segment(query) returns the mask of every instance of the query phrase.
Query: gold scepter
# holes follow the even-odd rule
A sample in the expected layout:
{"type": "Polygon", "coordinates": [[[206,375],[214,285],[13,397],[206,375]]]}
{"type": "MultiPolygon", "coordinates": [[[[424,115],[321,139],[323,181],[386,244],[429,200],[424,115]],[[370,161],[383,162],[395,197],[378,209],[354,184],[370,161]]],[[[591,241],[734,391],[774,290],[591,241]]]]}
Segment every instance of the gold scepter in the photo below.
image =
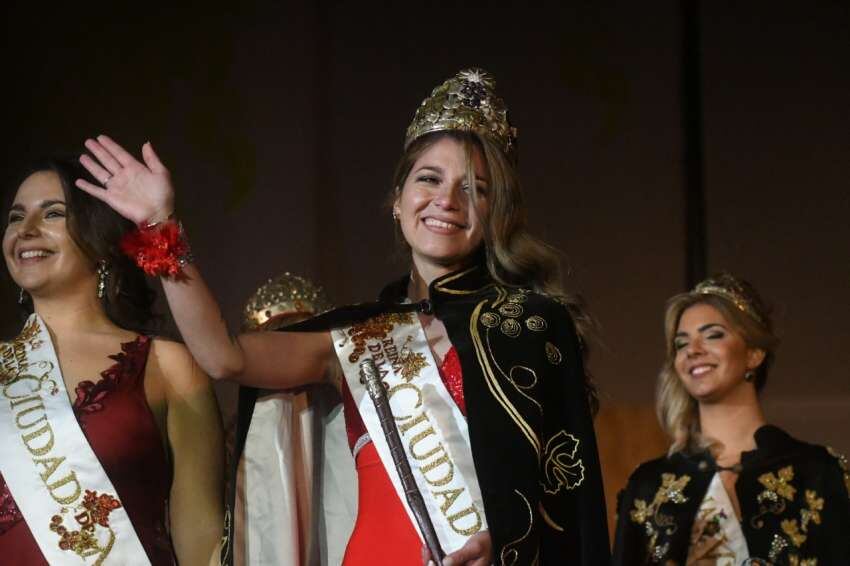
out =
{"type": "Polygon", "coordinates": [[[405,454],[402,442],[391,411],[385,388],[374,361],[370,357],[360,363],[361,378],[374,405],[394,463],[402,484],[408,505],[411,509],[421,531],[427,547],[436,566],[442,566],[442,561],[445,555],[442,549],[424,501],[413,476],[411,468],[405,454]]]}

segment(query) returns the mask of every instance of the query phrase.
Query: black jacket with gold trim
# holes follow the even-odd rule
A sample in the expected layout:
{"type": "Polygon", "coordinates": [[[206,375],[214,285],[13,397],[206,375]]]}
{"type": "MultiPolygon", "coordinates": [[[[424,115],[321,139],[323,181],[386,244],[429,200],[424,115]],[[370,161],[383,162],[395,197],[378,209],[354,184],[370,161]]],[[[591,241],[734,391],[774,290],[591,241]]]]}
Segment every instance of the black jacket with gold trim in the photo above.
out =
{"type": "MultiPolygon", "coordinates": [[[[735,488],[742,514],[741,526],[753,565],[837,566],[850,564],[850,475],[846,459],[827,448],[798,441],[777,427],[766,425],[755,432],[756,450],[742,453],[740,473],[735,488]]],[[[686,564],[693,523],[716,469],[712,456],[706,451],[693,454],[680,452],[644,463],[633,472],[624,490],[619,494],[617,527],[614,550],[614,565],[661,564],[671,566],[686,564]]]]}
{"type": "MultiPolygon", "coordinates": [[[[482,264],[434,280],[430,288],[430,300],[415,304],[403,303],[407,291],[408,277],[386,287],[377,302],[339,308],[284,330],[307,331],[346,326],[386,312],[418,310],[435,314],[443,323],[461,361],[471,447],[493,544],[495,564],[509,566],[581,564],[588,566],[603,566],[611,562],[603,488],[592,418],[588,402],[582,353],[568,309],[552,298],[527,290],[496,285],[482,264]]],[[[251,417],[239,416],[240,429],[246,429],[251,417]]],[[[238,447],[245,432],[236,433],[238,447]]]]}

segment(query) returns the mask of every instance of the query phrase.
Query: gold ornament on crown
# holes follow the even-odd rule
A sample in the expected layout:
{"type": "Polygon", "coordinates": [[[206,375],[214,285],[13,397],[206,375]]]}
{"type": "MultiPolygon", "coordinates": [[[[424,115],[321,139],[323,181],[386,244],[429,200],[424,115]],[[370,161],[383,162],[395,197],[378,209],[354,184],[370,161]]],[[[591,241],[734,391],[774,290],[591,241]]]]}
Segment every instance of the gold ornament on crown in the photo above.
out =
{"type": "Polygon", "coordinates": [[[764,323],[765,321],[764,317],[744,286],[734,277],[728,274],[723,274],[706,279],[701,282],[693,289],[693,293],[705,295],[713,295],[718,296],[730,302],[741,311],[747,314],[759,322],[764,323]]]}
{"type": "Polygon", "coordinates": [[[507,110],[503,100],[495,94],[495,80],[492,75],[481,69],[473,68],[463,70],[434,89],[429,97],[422,102],[406,132],[405,149],[416,139],[428,133],[440,131],[453,131],[474,132],[493,141],[509,156],[513,156],[516,149],[517,130],[508,123],[507,110]]]}
{"type": "Polygon", "coordinates": [[[323,290],[306,278],[287,272],[269,280],[257,289],[247,302],[243,310],[243,330],[273,329],[277,327],[274,323],[275,319],[291,316],[309,317],[328,310],[332,307],[323,290]]]}

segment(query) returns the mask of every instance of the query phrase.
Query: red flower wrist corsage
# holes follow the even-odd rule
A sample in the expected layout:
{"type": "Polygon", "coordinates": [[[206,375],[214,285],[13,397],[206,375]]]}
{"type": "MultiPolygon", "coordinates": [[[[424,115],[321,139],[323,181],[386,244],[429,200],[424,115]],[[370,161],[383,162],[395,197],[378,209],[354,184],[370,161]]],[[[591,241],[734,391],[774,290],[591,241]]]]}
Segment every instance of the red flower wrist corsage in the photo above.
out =
{"type": "Polygon", "coordinates": [[[193,261],[191,250],[180,223],[173,220],[169,220],[164,222],[140,225],[137,229],[127,233],[121,238],[120,247],[122,252],[129,256],[148,275],[154,276],[177,277],[181,272],[183,267],[193,261]]]}

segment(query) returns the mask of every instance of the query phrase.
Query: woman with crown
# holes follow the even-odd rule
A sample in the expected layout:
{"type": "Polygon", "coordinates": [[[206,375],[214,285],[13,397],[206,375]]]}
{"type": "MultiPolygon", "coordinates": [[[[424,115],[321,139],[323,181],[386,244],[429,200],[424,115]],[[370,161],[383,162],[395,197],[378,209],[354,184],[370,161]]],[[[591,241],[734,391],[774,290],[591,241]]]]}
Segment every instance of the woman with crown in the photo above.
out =
{"type": "Polygon", "coordinates": [[[19,303],[27,319],[19,336],[0,345],[0,563],[19,566],[80,565],[172,566],[176,564],[206,564],[217,557],[223,518],[223,447],[220,418],[211,384],[183,345],[151,335],[154,295],[143,274],[117,247],[121,236],[135,227],[101,202],[74,188],[74,181],[87,172],[74,160],[50,158],[35,164],[9,200],[2,250],[10,277],[21,287],[19,303]]]}
{"type": "Polygon", "coordinates": [[[341,308],[278,332],[255,332],[231,339],[217,305],[195,265],[175,265],[185,238],[172,218],[174,195],[168,172],[148,143],[142,147],[142,163],[105,135],[88,141],[82,162],[95,177],[111,179],[107,188],[82,181],[77,185],[141,226],[138,241],[128,249],[153,273],[179,269],[179,277],[162,278],[168,302],[189,349],[210,375],[260,387],[293,387],[325,378],[341,384],[348,434],[358,473],[358,517],[343,564],[420,564],[432,557],[423,550],[420,523],[424,514],[446,555],[443,565],[607,564],[610,559],[602,484],[592,420],[595,395],[584,368],[582,334],[588,320],[560,288],[556,253],[528,233],[516,165],[516,134],[489,73],[476,69],[463,71],[438,86],[418,109],[408,130],[391,192],[392,216],[410,254],[411,273],[386,287],[376,302],[341,308]],[[372,360],[383,382],[403,449],[424,508],[408,504],[390,447],[360,377],[360,362],[372,360]]]}
{"type": "Polygon", "coordinates": [[[619,499],[614,561],[617,565],[678,564],[709,566],[850,564],[850,540],[845,536],[850,528],[850,474],[846,459],[827,448],[798,441],[777,427],[767,424],[758,397],[766,381],[778,342],[767,310],[753,286],[726,273],[699,283],[691,292],[676,295],[668,301],[665,318],[667,356],[659,377],[656,406],[662,426],[673,440],[668,455],[638,466],[619,499]]]}

